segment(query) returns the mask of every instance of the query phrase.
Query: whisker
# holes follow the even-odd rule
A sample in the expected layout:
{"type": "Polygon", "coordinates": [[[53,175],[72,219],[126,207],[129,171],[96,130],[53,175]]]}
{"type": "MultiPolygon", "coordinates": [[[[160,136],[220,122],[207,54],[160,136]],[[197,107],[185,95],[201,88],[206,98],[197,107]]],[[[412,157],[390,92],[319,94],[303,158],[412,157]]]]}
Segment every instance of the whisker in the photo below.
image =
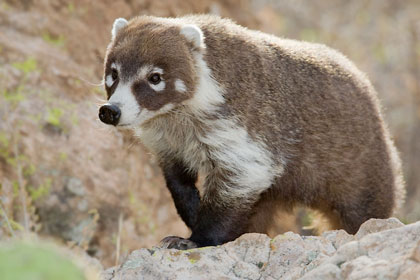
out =
{"type": "Polygon", "coordinates": [[[83,82],[92,86],[101,87],[99,86],[104,86],[105,82],[103,78],[100,82],[101,83],[94,83],[84,79],[85,78],[79,77],[78,78],[79,80],[83,82]]]}
{"type": "Polygon", "coordinates": [[[101,106],[105,104],[106,102],[107,104],[107,100],[104,98],[99,96],[95,96],[95,100],[92,101],[95,105],[100,107],[101,106]]]}
{"type": "Polygon", "coordinates": [[[127,150],[130,151],[130,150],[136,143],[135,139],[134,141],[133,139],[132,141],[128,146],[127,150]]]}

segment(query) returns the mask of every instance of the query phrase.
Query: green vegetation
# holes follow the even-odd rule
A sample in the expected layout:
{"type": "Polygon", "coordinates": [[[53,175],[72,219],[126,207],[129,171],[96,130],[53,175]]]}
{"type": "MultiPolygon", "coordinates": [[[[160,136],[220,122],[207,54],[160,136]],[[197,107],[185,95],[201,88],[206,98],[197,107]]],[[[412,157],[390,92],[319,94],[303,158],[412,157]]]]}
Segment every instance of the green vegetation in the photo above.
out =
{"type": "Polygon", "coordinates": [[[306,210],[303,215],[301,223],[302,223],[303,228],[311,227],[314,219],[312,211],[306,210]]]}
{"type": "Polygon", "coordinates": [[[0,132],[0,158],[4,158],[7,159],[9,155],[9,148],[8,150],[9,144],[9,139],[6,133],[4,132],[0,132]]]}
{"type": "Polygon", "coordinates": [[[63,47],[65,44],[65,39],[64,35],[53,36],[53,35],[47,32],[44,32],[42,35],[43,40],[52,45],[53,45],[57,47],[63,47]]]}
{"type": "Polygon", "coordinates": [[[12,63],[12,66],[21,71],[25,74],[25,75],[36,70],[37,70],[37,62],[34,58],[30,57],[25,60],[26,61],[12,63]]]}
{"type": "Polygon", "coordinates": [[[73,2],[69,2],[71,3],[68,3],[67,8],[68,12],[72,14],[73,13],[75,12],[75,6],[73,2]]]}
{"type": "Polygon", "coordinates": [[[7,11],[8,11],[12,8],[5,2],[3,0],[0,4],[0,10],[7,11]]]}
{"type": "Polygon", "coordinates": [[[49,108],[47,112],[47,116],[46,119],[47,123],[48,123],[56,127],[60,127],[61,125],[60,117],[61,118],[63,114],[63,111],[59,108],[49,108]]]}
{"type": "Polygon", "coordinates": [[[81,280],[86,279],[82,270],[75,265],[70,259],[62,254],[54,247],[46,244],[35,244],[28,242],[19,241],[10,245],[0,244],[0,274],[2,280],[26,280],[31,279],[54,280],[58,279],[63,280],[81,280]]]}
{"type": "Polygon", "coordinates": [[[43,183],[38,186],[37,188],[30,186],[27,187],[28,190],[31,198],[34,202],[35,201],[49,194],[51,187],[52,183],[52,179],[50,178],[45,178],[43,183]]]}
{"type": "Polygon", "coordinates": [[[61,152],[60,151],[59,156],[60,161],[66,161],[68,157],[67,153],[63,152],[61,152]]]}
{"type": "Polygon", "coordinates": [[[14,107],[20,102],[24,100],[24,96],[23,91],[24,88],[23,85],[20,85],[12,91],[7,91],[9,90],[5,89],[1,92],[1,94],[5,100],[6,101],[8,102],[14,107]]]}

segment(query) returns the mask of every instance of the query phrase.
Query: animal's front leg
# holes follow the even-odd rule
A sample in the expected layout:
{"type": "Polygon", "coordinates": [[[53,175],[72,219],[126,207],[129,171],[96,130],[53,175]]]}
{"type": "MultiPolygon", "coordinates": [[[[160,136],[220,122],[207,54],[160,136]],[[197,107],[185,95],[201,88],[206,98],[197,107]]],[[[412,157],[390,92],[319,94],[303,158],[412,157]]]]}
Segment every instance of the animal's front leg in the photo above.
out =
{"type": "MultiPolygon", "coordinates": [[[[195,185],[197,178],[197,172],[189,171],[182,161],[172,160],[161,164],[167,186],[171,194],[178,213],[189,228],[192,229],[196,221],[200,203],[200,197],[199,192],[195,185]]],[[[161,241],[159,247],[171,249],[172,248],[184,250],[198,247],[195,243],[187,239],[174,236],[168,236],[161,241]]]]}
{"type": "Polygon", "coordinates": [[[220,245],[230,241],[234,240],[245,232],[249,226],[249,220],[252,213],[252,205],[238,197],[234,203],[238,203],[237,205],[231,204],[225,199],[226,204],[220,204],[221,201],[207,198],[208,199],[202,201],[198,213],[196,223],[192,229],[192,234],[189,239],[186,239],[174,236],[169,236],[162,240],[160,246],[164,248],[173,248],[183,250],[199,247],[220,245]]]}
{"type": "Polygon", "coordinates": [[[161,164],[166,182],[175,204],[178,213],[189,228],[192,229],[195,223],[200,203],[200,197],[199,192],[195,185],[197,178],[197,173],[193,171],[189,171],[182,161],[173,160],[169,163],[161,164]]]}
{"type": "Polygon", "coordinates": [[[235,239],[247,231],[254,206],[260,197],[261,189],[254,187],[238,185],[231,181],[227,177],[226,173],[219,174],[217,170],[214,173],[207,176],[204,188],[204,193],[201,200],[195,223],[192,228],[192,234],[188,240],[175,237],[169,237],[166,241],[171,244],[166,248],[175,248],[179,249],[219,245],[235,239]]]}
{"type": "Polygon", "coordinates": [[[226,197],[219,197],[223,192],[217,194],[213,194],[202,199],[198,212],[196,222],[192,229],[192,234],[190,238],[186,239],[180,237],[172,236],[167,237],[162,240],[160,246],[164,248],[184,250],[198,247],[219,245],[235,239],[247,231],[249,224],[249,219],[252,213],[253,205],[250,200],[245,198],[247,196],[233,198],[232,202],[226,197]]]}
{"type": "Polygon", "coordinates": [[[199,247],[220,245],[233,240],[245,233],[248,228],[254,204],[241,197],[236,198],[230,202],[224,198],[224,201],[217,201],[214,198],[203,200],[198,213],[198,218],[189,240],[195,243],[199,247]]]}
{"type": "Polygon", "coordinates": [[[243,234],[247,232],[254,209],[255,205],[259,200],[262,192],[270,186],[267,182],[264,186],[263,181],[258,178],[259,174],[250,174],[240,173],[236,174],[230,170],[228,171],[218,167],[213,170],[206,178],[204,186],[204,191],[197,216],[197,220],[192,230],[192,234],[189,239],[198,245],[198,247],[219,245],[234,240],[243,234]],[[249,177],[239,177],[246,174],[249,177]],[[251,177],[256,180],[250,180],[251,177]]]}
{"type": "MultiPolygon", "coordinates": [[[[249,173],[242,171],[235,174],[232,169],[226,170],[217,166],[206,177],[206,181],[204,185],[204,192],[200,201],[195,204],[195,217],[191,224],[192,235],[187,239],[176,237],[168,237],[163,247],[180,249],[219,245],[235,239],[244,233],[246,233],[250,223],[250,219],[253,213],[255,205],[260,198],[261,193],[265,191],[271,186],[272,178],[266,178],[271,172],[257,173],[249,173]]],[[[259,162],[253,163],[258,167],[259,162]]]]}

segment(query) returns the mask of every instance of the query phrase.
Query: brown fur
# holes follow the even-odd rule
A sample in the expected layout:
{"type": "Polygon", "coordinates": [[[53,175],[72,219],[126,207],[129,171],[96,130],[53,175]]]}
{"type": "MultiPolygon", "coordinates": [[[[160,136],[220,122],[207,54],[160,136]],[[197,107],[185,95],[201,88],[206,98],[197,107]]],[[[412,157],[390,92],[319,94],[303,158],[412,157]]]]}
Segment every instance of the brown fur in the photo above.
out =
{"type": "Polygon", "coordinates": [[[127,76],[133,75],[140,65],[151,64],[163,68],[167,79],[171,84],[168,89],[158,95],[154,95],[141,85],[135,85],[136,97],[140,105],[150,110],[156,110],[169,103],[177,104],[174,109],[143,124],[143,142],[157,154],[161,162],[167,162],[174,158],[181,159],[188,169],[207,174],[201,203],[236,210],[227,218],[236,219],[244,214],[245,230],[238,229],[238,233],[245,231],[267,232],[277,207],[291,209],[298,204],[321,211],[330,221],[333,228],[343,228],[354,234],[362,222],[370,218],[388,218],[403,201],[404,189],[399,158],[383,121],[376,93],[366,76],[341,54],[323,45],[287,40],[243,28],[229,21],[212,16],[191,16],[177,19],[162,19],[151,17],[139,17],[132,20],[127,27],[119,33],[109,50],[105,74],[109,73],[110,63],[114,60],[120,61],[127,76]],[[271,187],[263,192],[250,192],[245,199],[226,195],[229,189],[223,189],[232,174],[222,168],[213,155],[214,149],[201,140],[209,131],[209,122],[221,118],[233,121],[245,129],[252,139],[263,144],[269,151],[274,164],[283,168],[280,176],[276,177],[271,187]],[[199,115],[186,103],[195,93],[198,79],[194,55],[198,53],[202,54],[214,78],[223,90],[224,103],[217,106],[217,110],[199,115]],[[197,48],[179,34],[182,24],[195,24],[204,32],[205,49],[197,48]],[[181,93],[174,91],[171,81],[175,78],[183,79],[187,87],[187,92],[181,93]]]}

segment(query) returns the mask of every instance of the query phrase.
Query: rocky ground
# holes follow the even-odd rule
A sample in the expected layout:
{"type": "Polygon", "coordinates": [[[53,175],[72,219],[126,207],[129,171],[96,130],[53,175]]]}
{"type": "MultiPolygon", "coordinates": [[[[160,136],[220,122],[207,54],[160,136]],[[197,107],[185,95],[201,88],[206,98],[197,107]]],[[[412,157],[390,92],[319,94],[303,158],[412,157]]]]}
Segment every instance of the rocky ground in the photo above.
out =
{"type": "Polygon", "coordinates": [[[355,235],[350,235],[342,230],[326,232],[319,237],[309,236],[302,236],[289,232],[271,239],[267,236],[262,234],[246,234],[234,241],[221,246],[213,247],[208,247],[183,251],[155,248],[137,250],[131,253],[121,266],[106,270],[102,275],[104,280],[119,279],[129,280],[140,279],[306,279],[310,280],[319,279],[325,280],[332,279],[420,279],[420,221],[406,226],[394,217],[386,220],[372,219],[364,223],[355,235]]]}

